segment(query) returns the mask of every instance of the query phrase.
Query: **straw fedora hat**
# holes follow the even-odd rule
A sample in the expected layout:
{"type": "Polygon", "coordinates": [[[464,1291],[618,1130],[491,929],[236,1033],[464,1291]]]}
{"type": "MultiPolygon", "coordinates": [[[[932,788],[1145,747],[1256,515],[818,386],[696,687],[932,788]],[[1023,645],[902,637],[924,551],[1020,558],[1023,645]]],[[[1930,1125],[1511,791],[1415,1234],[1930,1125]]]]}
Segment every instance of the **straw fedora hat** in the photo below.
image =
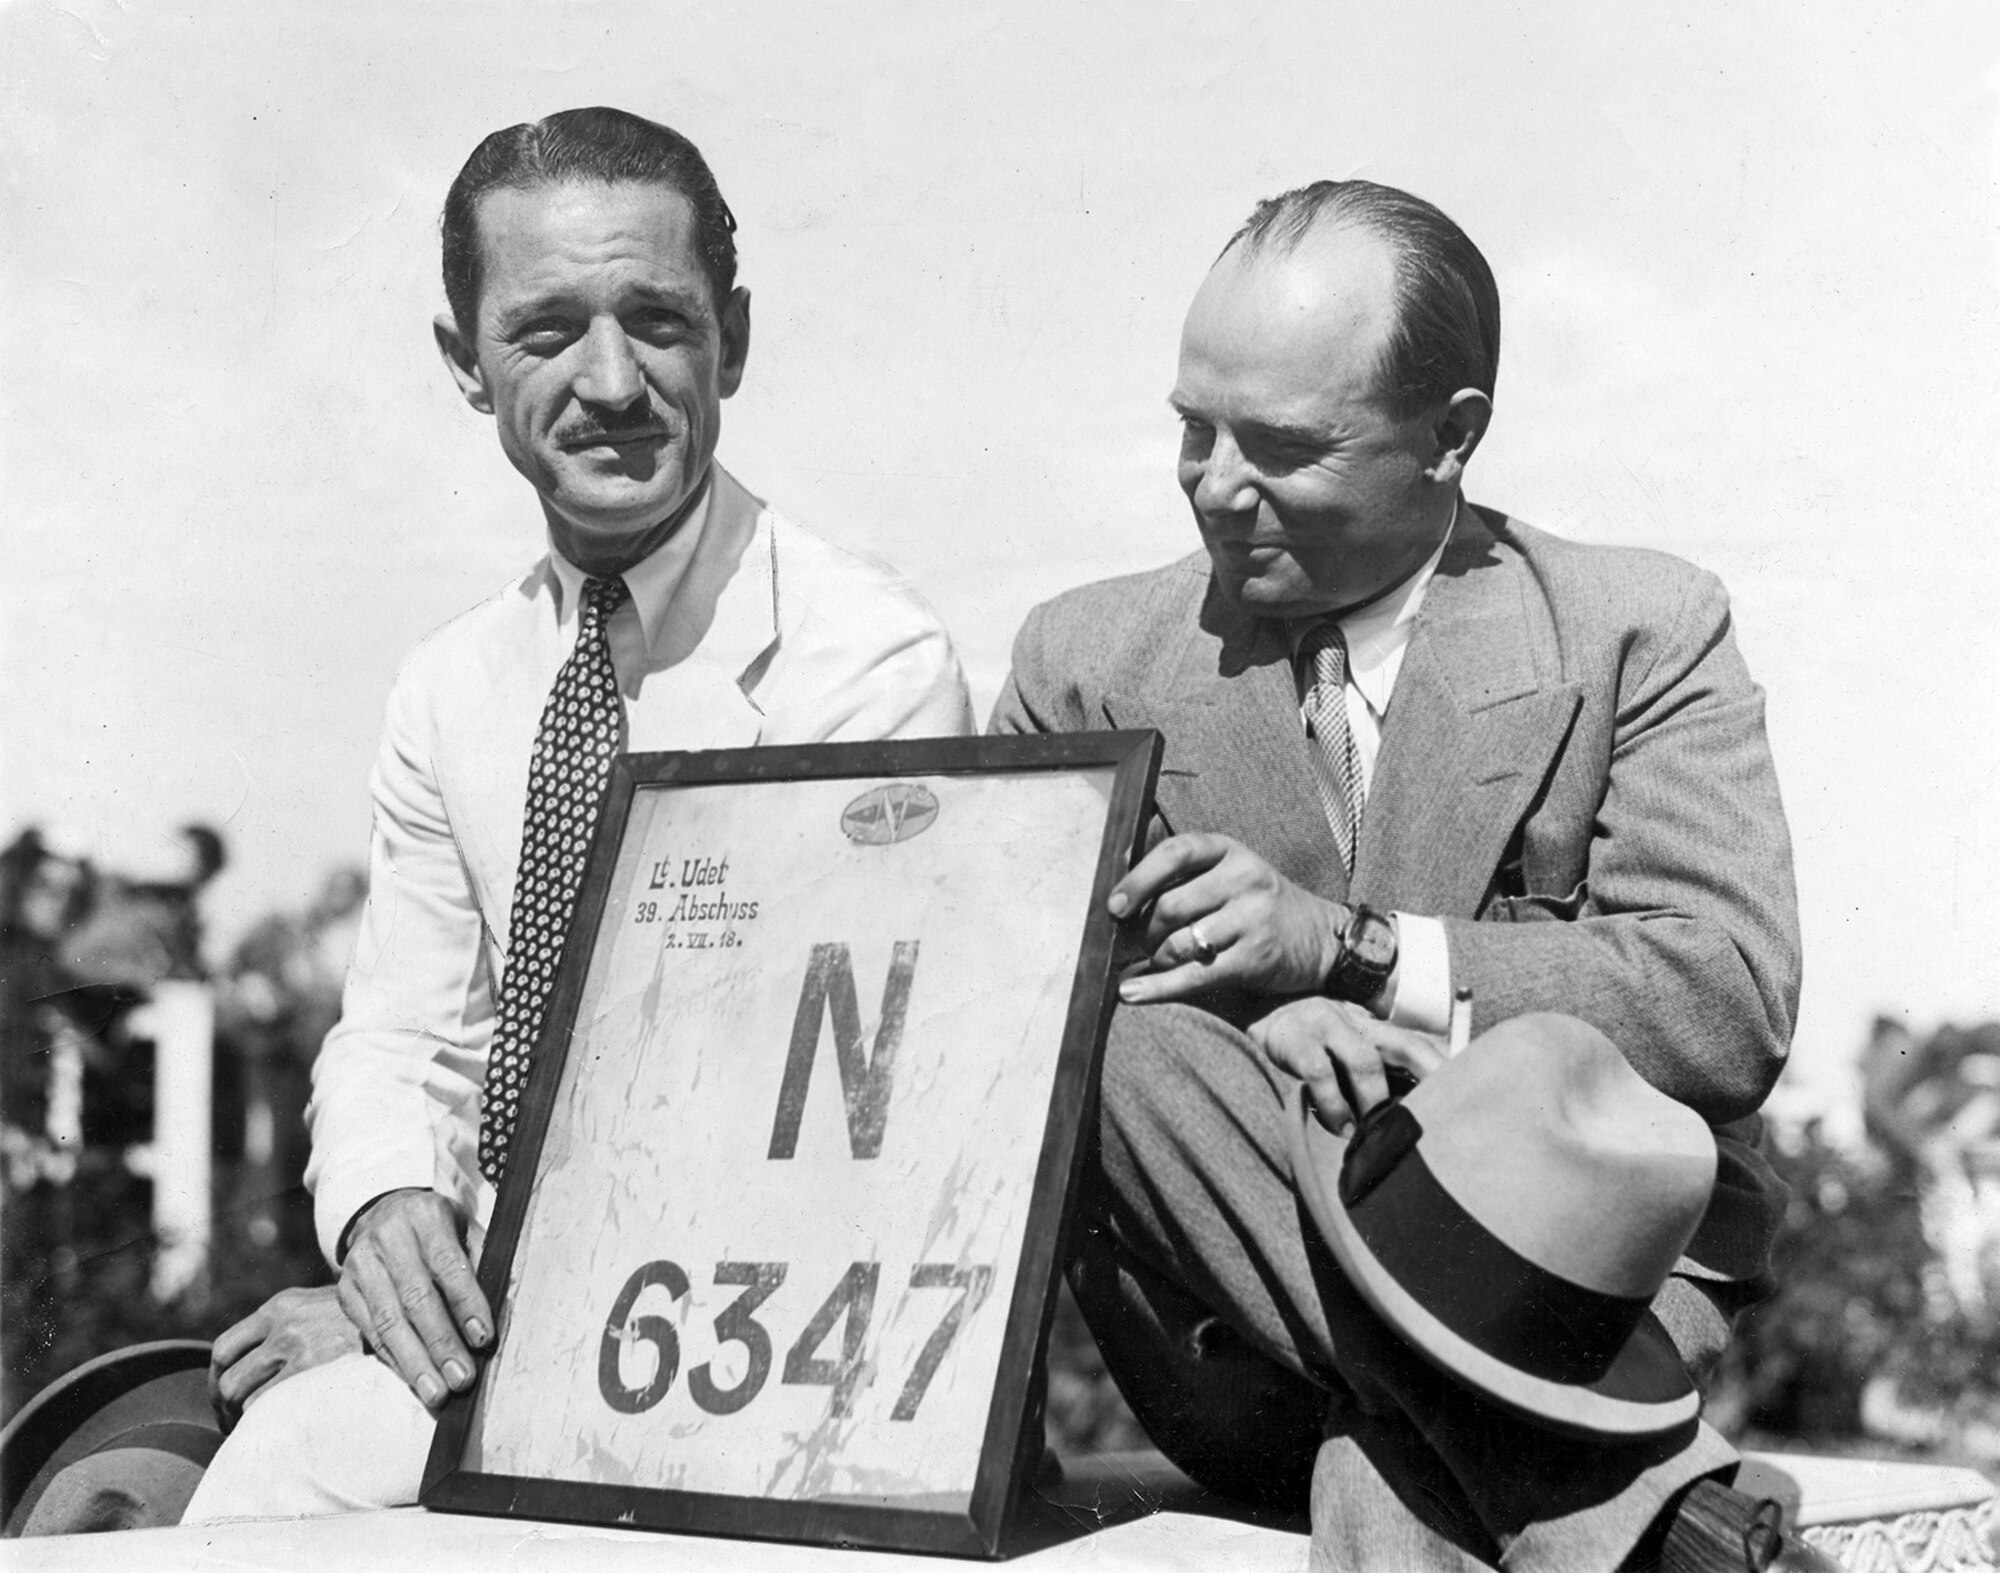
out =
{"type": "Polygon", "coordinates": [[[0,1434],[0,1537],[35,1536],[176,1524],[222,1437],[207,1392],[208,1342],[171,1340],[129,1347],[84,1363],[48,1387],[21,1410],[0,1434]]]}
{"type": "Polygon", "coordinates": [[[1333,1135],[1314,1116],[1302,1087],[1289,1123],[1296,1183],[1343,1272],[1380,1316],[1432,1363],[1532,1422],[1585,1437],[1636,1438],[1668,1432],[1697,1414],[1700,1396],[1661,1325],[1647,1309],[1703,1217],[1716,1174],[1714,1138],[1700,1116],[1645,1083],[1604,1035],[1573,1017],[1541,1014],[1517,1017],[1493,1028],[1395,1102],[1380,1103],[1346,1136],[1333,1135]]]}

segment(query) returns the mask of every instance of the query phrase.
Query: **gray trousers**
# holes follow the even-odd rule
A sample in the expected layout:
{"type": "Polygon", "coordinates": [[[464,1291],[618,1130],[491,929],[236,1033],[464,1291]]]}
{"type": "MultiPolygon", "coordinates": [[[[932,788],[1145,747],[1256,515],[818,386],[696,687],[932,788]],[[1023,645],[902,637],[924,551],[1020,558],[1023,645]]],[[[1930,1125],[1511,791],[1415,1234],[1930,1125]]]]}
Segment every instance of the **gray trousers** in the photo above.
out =
{"type": "MultiPolygon", "coordinates": [[[[1738,1455],[1702,1421],[1641,1444],[1579,1441],[1536,1427],[1477,1397],[1406,1348],[1346,1282],[1305,1211],[1293,1183],[1283,1121],[1297,1082],[1270,1066],[1242,1033],[1210,1013],[1189,1006],[1118,1007],[1106,1046],[1097,1150],[1088,1167],[1069,1269],[1070,1283],[1120,1389],[1157,1445],[1199,1482],[1238,1498],[1311,1503],[1313,1568],[1504,1568],[1606,1573],[1622,1563],[1674,1493],[1704,1475],[1730,1475],[1738,1455]]],[[[1743,1289],[1673,1276],[1653,1306],[1698,1381],[1712,1373],[1743,1289]]]]}

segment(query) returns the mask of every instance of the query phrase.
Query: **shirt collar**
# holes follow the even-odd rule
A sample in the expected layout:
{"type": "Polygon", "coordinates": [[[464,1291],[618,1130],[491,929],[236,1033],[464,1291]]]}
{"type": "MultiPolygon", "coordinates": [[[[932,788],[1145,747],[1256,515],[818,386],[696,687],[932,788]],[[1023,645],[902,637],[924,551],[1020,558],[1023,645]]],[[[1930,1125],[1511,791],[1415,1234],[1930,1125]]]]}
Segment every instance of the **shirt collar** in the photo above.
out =
{"type": "MultiPolygon", "coordinates": [[[[1457,528],[1463,496],[1454,499],[1454,509],[1449,526],[1428,558],[1406,579],[1372,601],[1335,619],[1346,645],[1348,678],[1378,716],[1386,713],[1389,699],[1420,609],[1446,547],[1457,528]]],[[[1305,618],[1287,626],[1295,659],[1306,634],[1324,618],[1305,618]]]]}
{"type": "MultiPolygon", "coordinates": [[[[715,493],[714,466],[694,509],[658,548],[623,573],[649,652],[656,646],[677,591],[701,543],[715,493]]],[[[548,558],[560,590],[558,622],[565,627],[577,613],[586,575],[551,546],[548,558]]]]}

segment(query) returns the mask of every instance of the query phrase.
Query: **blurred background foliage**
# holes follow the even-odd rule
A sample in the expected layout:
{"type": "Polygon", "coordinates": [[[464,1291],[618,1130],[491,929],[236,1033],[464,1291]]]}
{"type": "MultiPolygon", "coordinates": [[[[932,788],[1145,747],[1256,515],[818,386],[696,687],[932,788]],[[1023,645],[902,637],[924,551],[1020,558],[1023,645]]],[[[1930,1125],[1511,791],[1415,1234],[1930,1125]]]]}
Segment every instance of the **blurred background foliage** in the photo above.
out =
{"type": "MultiPolygon", "coordinates": [[[[61,1372],[110,1349],[161,1337],[212,1337],[282,1287],[327,1282],[302,1184],[310,1063],[337,1007],[364,886],[356,870],[335,870],[300,910],[267,916],[217,965],[203,962],[198,896],[224,855],[213,833],[189,827],[184,866],[134,876],[97,870],[27,830],[0,854],[0,1271],[0,1421],[61,1372]],[[215,1226],[206,1272],[167,1299],[157,1296],[147,1165],[152,1049],[134,1024],[148,988],[165,978],[204,980],[214,993],[215,1226]]],[[[1817,1121],[1771,1128],[1771,1158],[1793,1193],[1777,1256],[1778,1294],[1745,1317],[1708,1400],[1711,1421],[1746,1445],[1937,1458],[2000,1469],[2000,1024],[1942,1029],[1919,1041],[1887,1019],[1876,1024],[1857,1078],[1866,1138],[1838,1144],[1817,1121]]],[[[1111,1451],[1146,1445],[1065,1290],[1051,1337],[1048,1409],[1049,1440],[1061,1451],[1111,1451]]]]}
{"type": "Polygon", "coordinates": [[[1799,1442],[1820,1449],[1936,1453],[1990,1470],[2000,1463],[2000,1023],[1969,1030],[1946,1027],[1920,1041],[1887,1020],[1877,1022],[1860,1065],[1866,1143],[1845,1147],[1826,1140],[1820,1122],[1773,1129],[1773,1160],[1793,1191],[1775,1262],[1780,1292],[1745,1317],[1708,1403],[1713,1423],[1758,1445],[1799,1442]]]}

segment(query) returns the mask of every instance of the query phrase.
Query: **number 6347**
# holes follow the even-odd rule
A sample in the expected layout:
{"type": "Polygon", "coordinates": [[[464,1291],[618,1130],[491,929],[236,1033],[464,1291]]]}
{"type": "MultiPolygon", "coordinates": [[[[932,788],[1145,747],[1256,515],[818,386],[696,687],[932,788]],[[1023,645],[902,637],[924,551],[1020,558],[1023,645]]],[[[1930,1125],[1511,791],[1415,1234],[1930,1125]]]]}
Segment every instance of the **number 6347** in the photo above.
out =
{"type": "MultiPolygon", "coordinates": [[[[676,1301],[690,1293],[690,1279],[677,1263],[658,1259],[633,1271],[612,1305],[599,1348],[598,1383],[604,1402],[617,1413],[637,1415],[663,1401],[679,1373],[681,1353],[677,1329],[664,1315],[632,1314],[643,1291],[657,1286],[676,1301]],[[627,1385],[623,1372],[627,1350],[637,1345],[650,1345],[657,1358],[650,1378],[637,1387],[627,1385]]],[[[880,1278],[880,1262],[853,1262],[788,1348],[781,1367],[780,1384],[830,1387],[832,1416],[847,1417],[870,1369],[863,1356],[880,1278]],[[843,1323],[837,1355],[822,1352],[837,1322],[843,1323]]],[[[741,1344],[748,1358],[741,1378],[726,1386],[710,1361],[688,1370],[687,1391],[696,1405],[710,1414],[729,1415],[744,1409],[763,1391],[774,1361],[773,1339],[757,1313],[785,1283],[788,1263],[725,1261],[715,1264],[713,1283],[743,1291],[712,1321],[718,1342],[741,1344]]],[[[994,1269],[953,1263],[917,1263],[910,1272],[909,1289],[952,1291],[937,1324],[919,1351],[889,1414],[893,1421],[912,1421],[938,1368],[964,1324],[988,1295],[994,1269]]]]}

